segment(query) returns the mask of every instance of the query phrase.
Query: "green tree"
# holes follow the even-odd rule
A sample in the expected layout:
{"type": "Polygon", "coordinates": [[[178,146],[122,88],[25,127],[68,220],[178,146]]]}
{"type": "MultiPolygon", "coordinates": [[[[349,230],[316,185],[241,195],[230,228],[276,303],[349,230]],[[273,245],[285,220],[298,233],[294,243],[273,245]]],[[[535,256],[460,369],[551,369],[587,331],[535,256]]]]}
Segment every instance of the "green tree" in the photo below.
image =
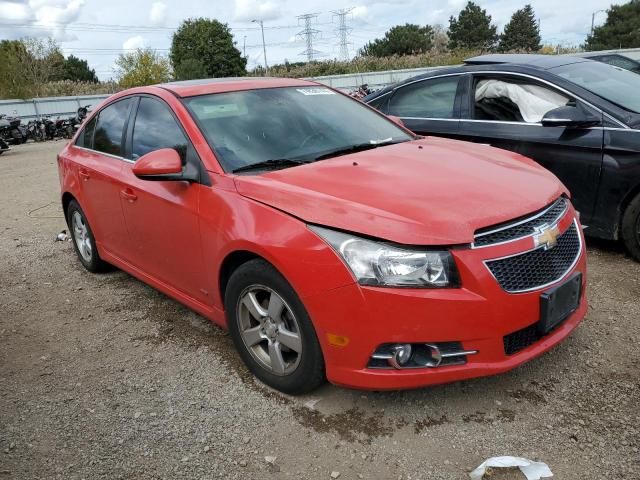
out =
{"type": "Polygon", "coordinates": [[[497,31],[497,27],[491,23],[491,16],[483,9],[473,2],[469,1],[465,7],[459,14],[457,18],[450,16],[448,33],[449,39],[449,49],[484,50],[490,50],[494,48],[498,38],[497,31]]]}
{"type": "Polygon", "coordinates": [[[149,85],[166,82],[170,80],[172,75],[170,64],[168,59],[160,55],[153,50],[148,49],[138,49],[132,52],[121,54],[115,62],[118,68],[118,81],[121,87],[126,88],[149,85]]]}
{"type": "Polygon", "coordinates": [[[531,5],[527,4],[524,8],[517,10],[506,25],[500,39],[498,50],[502,52],[517,51],[525,51],[527,52],[538,51],[542,48],[539,24],[536,20],[534,11],[531,5]]]}
{"type": "Polygon", "coordinates": [[[26,80],[24,76],[25,70],[20,60],[29,55],[23,42],[19,40],[2,40],[0,43],[0,69],[0,98],[27,98],[31,95],[32,87],[26,80]]]}
{"type": "Polygon", "coordinates": [[[96,75],[95,70],[90,68],[87,61],[74,56],[75,55],[69,55],[64,61],[62,68],[61,80],[79,81],[97,83],[98,79],[96,75]]]}
{"type": "Polygon", "coordinates": [[[607,12],[607,20],[602,26],[596,27],[592,33],[587,38],[585,45],[585,49],[589,51],[600,50],[624,48],[635,48],[640,47],[640,0],[632,0],[624,5],[612,5],[607,12]]]}
{"type": "Polygon", "coordinates": [[[368,43],[361,49],[360,54],[364,56],[383,57],[408,55],[428,52],[432,47],[432,41],[433,29],[430,25],[422,26],[406,23],[408,24],[395,26],[385,33],[383,38],[376,39],[368,43]]]}
{"type": "Polygon", "coordinates": [[[236,47],[228,25],[212,19],[199,18],[185,20],[173,35],[170,56],[177,80],[185,80],[206,77],[223,77],[244,76],[246,72],[246,65],[247,61],[236,47]]]}

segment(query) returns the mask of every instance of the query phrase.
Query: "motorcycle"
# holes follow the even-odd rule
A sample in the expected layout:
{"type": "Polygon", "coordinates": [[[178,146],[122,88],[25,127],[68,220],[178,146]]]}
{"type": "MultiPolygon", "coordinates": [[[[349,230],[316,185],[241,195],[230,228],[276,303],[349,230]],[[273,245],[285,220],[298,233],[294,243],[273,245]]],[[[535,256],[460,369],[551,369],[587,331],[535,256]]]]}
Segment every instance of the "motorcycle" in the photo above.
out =
{"type": "Polygon", "coordinates": [[[18,144],[24,143],[25,139],[22,132],[19,127],[21,122],[20,118],[7,116],[3,114],[0,114],[0,137],[5,143],[17,145],[18,144]]]}
{"type": "Polygon", "coordinates": [[[368,86],[368,84],[364,84],[356,88],[358,89],[354,91],[349,94],[351,97],[359,100],[372,93],[372,91],[368,86]]]}
{"type": "Polygon", "coordinates": [[[0,155],[6,151],[10,150],[10,148],[8,144],[1,138],[0,139],[0,155]]]}
{"type": "Polygon", "coordinates": [[[77,111],[76,115],[72,117],[69,117],[67,128],[67,132],[66,138],[70,138],[74,135],[76,130],[80,127],[88,114],[88,110],[91,105],[87,105],[85,106],[81,106],[77,111]]]}

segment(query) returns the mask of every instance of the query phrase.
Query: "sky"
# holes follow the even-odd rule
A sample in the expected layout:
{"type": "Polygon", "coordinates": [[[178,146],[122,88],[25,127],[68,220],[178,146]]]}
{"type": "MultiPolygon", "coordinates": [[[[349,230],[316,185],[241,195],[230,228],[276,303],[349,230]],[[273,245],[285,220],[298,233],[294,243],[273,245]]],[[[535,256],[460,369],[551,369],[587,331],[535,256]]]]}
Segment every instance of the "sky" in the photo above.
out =
{"type": "MultiPolygon", "coordinates": [[[[407,23],[448,25],[449,16],[458,14],[467,0],[307,0],[303,2],[291,0],[64,0],[0,0],[0,39],[28,37],[54,37],[66,55],[73,54],[87,60],[102,81],[115,76],[114,62],[118,54],[141,47],[152,48],[165,55],[170,47],[172,31],[186,18],[205,17],[214,18],[229,25],[239,50],[246,53],[249,69],[264,63],[259,25],[251,20],[263,20],[268,64],[281,63],[286,59],[292,62],[305,60],[306,45],[300,34],[305,25],[298,15],[317,14],[311,21],[315,36],[312,48],[318,52],[316,59],[332,59],[340,56],[336,11],[351,9],[347,17],[349,54],[353,56],[365,43],[384,34],[391,26],[407,23]]],[[[596,11],[596,26],[606,19],[604,11],[613,3],[625,2],[606,0],[530,0],[540,23],[543,43],[577,46],[583,42],[591,27],[592,14],[596,11]]],[[[522,2],[507,0],[476,0],[492,17],[500,32],[514,11],[523,6],[522,2]]]]}

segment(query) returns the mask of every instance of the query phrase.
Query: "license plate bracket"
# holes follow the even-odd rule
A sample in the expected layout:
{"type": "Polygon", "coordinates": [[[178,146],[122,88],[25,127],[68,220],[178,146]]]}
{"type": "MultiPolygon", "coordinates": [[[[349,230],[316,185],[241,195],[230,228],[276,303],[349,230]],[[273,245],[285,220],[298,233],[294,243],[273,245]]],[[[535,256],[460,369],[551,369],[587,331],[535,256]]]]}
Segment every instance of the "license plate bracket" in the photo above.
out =
{"type": "Polygon", "coordinates": [[[582,285],[582,273],[576,272],[566,281],[560,285],[545,292],[540,296],[540,319],[537,325],[538,332],[543,335],[547,334],[570,316],[578,308],[581,295],[582,285]]]}

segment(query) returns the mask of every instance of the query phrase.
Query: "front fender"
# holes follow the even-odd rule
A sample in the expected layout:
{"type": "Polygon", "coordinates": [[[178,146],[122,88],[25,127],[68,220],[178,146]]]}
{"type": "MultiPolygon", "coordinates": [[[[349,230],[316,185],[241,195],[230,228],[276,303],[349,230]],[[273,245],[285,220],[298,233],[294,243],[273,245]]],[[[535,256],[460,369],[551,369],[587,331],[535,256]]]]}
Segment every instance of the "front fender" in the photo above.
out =
{"type": "Polygon", "coordinates": [[[212,267],[208,273],[208,283],[211,287],[211,295],[213,306],[224,310],[223,299],[220,293],[220,269],[225,259],[234,252],[245,251],[263,258],[272,264],[287,280],[302,299],[307,297],[355,283],[355,280],[345,265],[333,250],[300,220],[264,204],[241,196],[235,191],[213,188],[206,190],[200,204],[201,232],[204,262],[212,267]]]}

